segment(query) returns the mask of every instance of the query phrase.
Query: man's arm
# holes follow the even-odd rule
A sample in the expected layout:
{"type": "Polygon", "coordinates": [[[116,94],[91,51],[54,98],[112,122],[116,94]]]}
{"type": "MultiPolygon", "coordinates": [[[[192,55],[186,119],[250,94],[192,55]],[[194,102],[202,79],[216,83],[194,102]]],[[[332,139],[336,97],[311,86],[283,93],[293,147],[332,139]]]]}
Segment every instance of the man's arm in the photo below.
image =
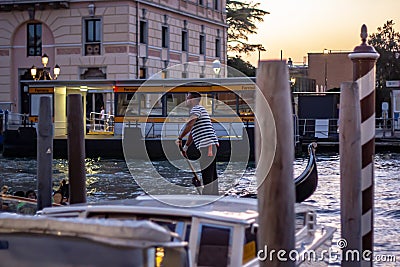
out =
{"type": "MultiPolygon", "coordinates": [[[[179,134],[178,138],[175,143],[178,147],[182,148],[182,141],[183,137],[184,137],[190,132],[194,125],[198,117],[196,115],[192,115],[189,117],[189,121],[186,124],[180,135],[179,134]]],[[[190,135],[188,140],[188,142],[191,137],[190,135]]],[[[190,141],[191,143],[191,140],[190,141]]]]}
{"type": "Polygon", "coordinates": [[[180,149],[183,156],[187,158],[187,152],[188,148],[191,144],[193,142],[193,138],[191,133],[190,133],[186,142],[184,146],[180,149]]]}
{"type": "Polygon", "coordinates": [[[182,139],[184,137],[190,132],[194,125],[198,117],[194,115],[193,115],[191,116],[190,116],[189,120],[186,124],[184,128],[178,138],[178,139],[182,139]]]}

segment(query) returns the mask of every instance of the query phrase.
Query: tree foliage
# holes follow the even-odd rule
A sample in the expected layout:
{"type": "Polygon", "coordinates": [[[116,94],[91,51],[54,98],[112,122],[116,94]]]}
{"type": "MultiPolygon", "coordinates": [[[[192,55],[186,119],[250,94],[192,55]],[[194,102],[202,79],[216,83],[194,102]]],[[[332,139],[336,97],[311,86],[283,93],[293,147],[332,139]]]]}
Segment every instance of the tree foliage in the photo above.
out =
{"type": "MultiPolygon", "coordinates": [[[[236,55],[235,57],[228,58],[228,60],[227,65],[241,72],[247,76],[250,77],[255,77],[256,75],[256,69],[250,62],[246,61],[243,60],[240,56],[236,55]]],[[[230,76],[229,73],[228,71],[228,76],[230,76]]],[[[236,75],[235,73],[234,76],[236,75]]]]}
{"type": "Polygon", "coordinates": [[[385,88],[386,80],[400,80],[400,34],[393,29],[395,24],[392,19],[385,23],[383,27],[378,27],[377,29],[378,33],[374,33],[369,36],[369,44],[373,46],[380,55],[376,65],[376,72],[377,88],[385,88]]]}
{"type": "Polygon", "coordinates": [[[252,44],[248,43],[248,35],[257,33],[257,28],[256,23],[263,21],[263,16],[270,13],[259,8],[259,3],[246,2],[230,0],[227,0],[226,6],[227,16],[227,22],[229,26],[228,31],[228,50],[232,52],[243,53],[247,53],[252,52],[257,50],[266,51],[262,44],[252,44]]]}

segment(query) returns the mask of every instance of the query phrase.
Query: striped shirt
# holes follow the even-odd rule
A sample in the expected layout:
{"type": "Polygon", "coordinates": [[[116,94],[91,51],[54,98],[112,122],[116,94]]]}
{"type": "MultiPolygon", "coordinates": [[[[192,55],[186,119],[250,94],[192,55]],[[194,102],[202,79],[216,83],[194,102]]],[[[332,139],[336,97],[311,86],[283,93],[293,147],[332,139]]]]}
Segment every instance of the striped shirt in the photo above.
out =
{"type": "Polygon", "coordinates": [[[218,145],[218,139],[216,135],[215,131],[212,125],[210,117],[208,113],[204,107],[200,105],[197,105],[192,108],[190,112],[190,116],[196,116],[197,118],[191,131],[192,136],[197,149],[204,147],[208,147],[208,146],[213,144],[218,145]]]}

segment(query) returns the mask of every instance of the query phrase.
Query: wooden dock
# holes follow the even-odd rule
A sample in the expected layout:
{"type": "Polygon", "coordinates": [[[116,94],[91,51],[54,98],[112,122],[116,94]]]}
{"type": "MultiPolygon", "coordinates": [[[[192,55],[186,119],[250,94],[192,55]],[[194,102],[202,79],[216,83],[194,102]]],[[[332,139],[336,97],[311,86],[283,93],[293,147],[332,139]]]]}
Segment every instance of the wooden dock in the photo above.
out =
{"type": "MultiPolygon", "coordinates": [[[[376,152],[400,152],[400,132],[394,132],[394,134],[387,130],[385,135],[383,135],[383,131],[377,128],[375,139],[375,148],[376,152]]],[[[307,151],[307,147],[309,143],[314,142],[318,143],[318,153],[325,152],[339,152],[339,138],[326,138],[322,139],[314,138],[301,138],[300,142],[301,150],[303,153],[307,151]]]]}

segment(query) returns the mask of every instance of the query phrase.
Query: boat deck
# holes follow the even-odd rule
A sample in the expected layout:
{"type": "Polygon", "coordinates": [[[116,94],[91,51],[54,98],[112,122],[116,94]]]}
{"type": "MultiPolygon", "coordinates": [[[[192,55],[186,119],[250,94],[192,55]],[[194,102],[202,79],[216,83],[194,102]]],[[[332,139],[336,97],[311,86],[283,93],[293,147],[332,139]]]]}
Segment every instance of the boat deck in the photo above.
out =
{"type": "MultiPolygon", "coordinates": [[[[68,213],[72,216],[77,216],[84,213],[84,216],[90,216],[89,214],[107,213],[142,214],[162,216],[162,215],[178,217],[188,217],[186,218],[197,217],[208,218],[221,221],[227,221],[242,224],[250,224],[255,222],[258,216],[258,212],[257,199],[226,197],[217,197],[201,195],[196,196],[178,195],[170,196],[165,195],[156,197],[144,196],[140,196],[134,199],[109,201],[98,203],[80,204],[60,207],[46,208],[39,214],[55,216],[64,216],[68,213]]],[[[312,207],[304,204],[295,204],[296,213],[305,213],[312,210],[312,207]]]]}

